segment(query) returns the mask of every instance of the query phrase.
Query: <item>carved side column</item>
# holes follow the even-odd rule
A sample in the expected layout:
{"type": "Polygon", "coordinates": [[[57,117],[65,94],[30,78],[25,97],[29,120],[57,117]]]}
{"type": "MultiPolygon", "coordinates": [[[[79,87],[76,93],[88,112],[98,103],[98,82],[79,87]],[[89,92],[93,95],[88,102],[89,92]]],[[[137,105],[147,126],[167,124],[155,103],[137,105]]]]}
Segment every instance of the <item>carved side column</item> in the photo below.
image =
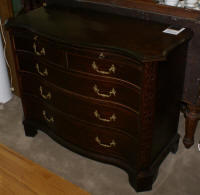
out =
{"type": "Polygon", "coordinates": [[[199,119],[200,121],[200,107],[199,107],[192,105],[188,104],[187,107],[186,111],[185,112],[185,119],[186,117],[185,124],[185,135],[183,141],[184,144],[186,148],[190,148],[194,143],[194,136],[198,121],[199,119]]]}

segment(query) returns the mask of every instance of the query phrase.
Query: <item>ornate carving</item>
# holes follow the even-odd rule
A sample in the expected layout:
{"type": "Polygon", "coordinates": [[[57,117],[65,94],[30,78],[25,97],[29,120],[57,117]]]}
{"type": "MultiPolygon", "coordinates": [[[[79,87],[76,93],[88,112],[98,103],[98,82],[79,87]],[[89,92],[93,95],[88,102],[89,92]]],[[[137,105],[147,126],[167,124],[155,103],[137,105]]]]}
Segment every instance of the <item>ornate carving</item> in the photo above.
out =
{"type": "Polygon", "coordinates": [[[147,167],[150,160],[151,154],[152,137],[153,135],[152,130],[153,132],[154,119],[155,103],[156,75],[156,71],[157,63],[153,62],[149,63],[145,63],[144,68],[143,86],[142,101],[141,111],[140,112],[142,117],[141,119],[140,142],[139,156],[138,163],[138,167],[143,168],[145,168],[146,165],[147,167]],[[144,167],[139,167],[142,165],[144,167]]]}

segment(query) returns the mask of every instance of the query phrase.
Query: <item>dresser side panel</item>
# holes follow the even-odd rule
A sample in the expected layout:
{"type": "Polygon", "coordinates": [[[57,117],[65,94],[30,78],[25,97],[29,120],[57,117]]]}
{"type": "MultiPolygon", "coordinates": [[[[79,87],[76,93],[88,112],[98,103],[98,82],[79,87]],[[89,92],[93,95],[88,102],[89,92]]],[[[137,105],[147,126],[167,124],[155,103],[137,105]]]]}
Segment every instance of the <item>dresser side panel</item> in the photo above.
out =
{"type": "Polygon", "coordinates": [[[156,158],[177,135],[178,123],[179,119],[180,109],[181,98],[183,91],[185,68],[187,54],[187,50],[188,44],[186,43],[181,46],[175,49],[168,57],[167,61],[160,63],[158,67],[157,77],[156,106],[155,111],[156,109],[155,116],[155,126],[153,138],[152,153],[152,160],[155,160],[156,158]]]}

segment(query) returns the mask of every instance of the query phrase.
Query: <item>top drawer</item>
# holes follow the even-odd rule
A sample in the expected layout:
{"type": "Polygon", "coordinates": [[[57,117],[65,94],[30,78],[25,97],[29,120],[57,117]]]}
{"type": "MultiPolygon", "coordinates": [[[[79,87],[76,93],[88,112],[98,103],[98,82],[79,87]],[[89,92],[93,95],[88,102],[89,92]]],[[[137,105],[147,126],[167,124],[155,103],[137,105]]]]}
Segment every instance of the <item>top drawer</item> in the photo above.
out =
{"type": "Polygon", "coordinates": [[[143,65],[137,61],[121,55],[108,52],[104,52],[96,50],[79,49],[75,50],[76,49],[70,49],[68,53],[68,60],[69,70],[77,72],[82,72],[88,74],[102,75],[103,76],[114,77],[126,81],[130,82],[135,85],[141,86],[142,80],[142,75],[143,65]]]}
{"type": "Polygon", "coordinates": [[[61,68],[66,68],[67,63],[66,56],[66,52],[55,46],[55,41],[54,43],[38,36],[29,33],[28,36],[23,33],[19,35],[14,35],[14,39],[15,45],[16,50],[26,51],[34,53],[36,56],[40,57],[44,60],[46,60],[52,62],[56,65],[61,68]]]}

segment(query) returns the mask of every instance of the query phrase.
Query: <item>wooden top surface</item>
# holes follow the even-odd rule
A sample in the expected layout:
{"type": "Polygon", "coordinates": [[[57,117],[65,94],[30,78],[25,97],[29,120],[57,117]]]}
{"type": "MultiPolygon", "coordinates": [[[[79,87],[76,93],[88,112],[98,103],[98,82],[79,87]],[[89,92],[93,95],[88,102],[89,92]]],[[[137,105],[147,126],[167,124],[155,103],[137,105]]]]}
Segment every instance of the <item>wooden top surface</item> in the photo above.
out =
{"type": "Polygon", "coordinates": [[[128,54],[136,56],[141,60],[147,61],[158,60],[164,60],[168,52],[192,36],[192,32],[188,29],[186,29],[178,35],[172,35],[161,32],[169,26],[163,24],[122,16],[97,12],[89,10],[69,8],[61,11],[61,10],[50,8],[40,8],[20,16],[15,19],[10,20],[6,27],[21,27],[32,31],[36,33],[66,44],[104,48],[117,50],[128,54]]]}
{"type": "Polygon", "coordinates": [[[0,195],[11,195],[15,194],[20,195],[91,195],[78,187],[73,184],[54,174],[45,169],[29,160],[19,155],[13,151],[4,146],[0,144],[0,195]]]}

